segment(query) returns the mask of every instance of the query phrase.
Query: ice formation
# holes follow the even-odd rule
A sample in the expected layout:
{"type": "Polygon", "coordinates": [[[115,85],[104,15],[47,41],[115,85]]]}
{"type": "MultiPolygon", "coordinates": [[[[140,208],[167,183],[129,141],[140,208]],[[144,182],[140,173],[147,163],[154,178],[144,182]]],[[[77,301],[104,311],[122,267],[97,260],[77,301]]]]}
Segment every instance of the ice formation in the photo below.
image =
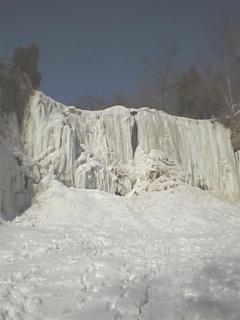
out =
{"type": "Polygon", "coordinates": [[[214,120],[195,120],[172,116],[160,111],[146,108],[136,109],[129,109],[122,106],[116,106],[100,111],[88,111],[66,106],[55,101],[40,92],[36,92],[32,98],[26,111],[21,139],[18,130],[17,121],[13,115],[1,119],[0,146],[1,150],[0,155],[1,160],[0,171],[0,211],[11,218],[29,205],[32,191],[33,195],[38,191],[41,180],[50,174],[54,175],[67,186],[79,188],[97,189],[120,195],[127,195],[144,191],[152,191],[165,190],[186,183],[206,189],[221,197],[234,200],[239,199],[240,191],[240,179],[239,152],[234,152],[231,142],[230,131],[214,120]],[[15,204],[13,209],[9,204],[15,204]]]}
{"type": "Polygon", "coordinates": [[[238,166],[234,154],[230,138],[230,131],[214,120],[195,120],[172,116],[160,111],[146,108],[136,109],[130,109],[120,106],[115,106],[102,111],[85,111],[72,107],[67,107],[52,100],[40,92],[37,92],[29,108],[25,126],[24,139],[25,152],[39,164],[39,179],[50,173],[54,173],[60,181],[69,186],[98,189],[118,194],[125,195],[136,187],[147,189],[159,189],[168,187],[166,183],[169,177],[172,185],[181,181],[210,190],[216,194],[226,198],[237,199],[240,193],[238,166]]]}

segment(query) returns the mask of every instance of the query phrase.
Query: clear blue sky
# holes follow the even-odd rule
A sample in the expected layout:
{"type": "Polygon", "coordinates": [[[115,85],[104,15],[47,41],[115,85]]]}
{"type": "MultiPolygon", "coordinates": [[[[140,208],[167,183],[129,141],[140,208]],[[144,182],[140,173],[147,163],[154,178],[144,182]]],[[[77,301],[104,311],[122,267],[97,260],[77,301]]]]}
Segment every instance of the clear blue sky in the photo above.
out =
{"type": "Polygon", "coordinates": [[[117,92],[130,92],[135,89],[138,81],[142,63],[145,57],[159,51],[162,45],[170,39],[176,39],[181,49],[179,57],[180,64],[189,65],[195,61],[199,55],[205,53],[210,41],[210,30],[219,14],[225,10],[236,12],[240,12],[240,0],[234,0],[0,0],[0,56],[11,56],[15,47],[27,45],[34,42],[40,46],[40,70],[43,76],[41,90],[59,101],[69,103],[82,94],[91,94],[108,97],[117,92]]]}

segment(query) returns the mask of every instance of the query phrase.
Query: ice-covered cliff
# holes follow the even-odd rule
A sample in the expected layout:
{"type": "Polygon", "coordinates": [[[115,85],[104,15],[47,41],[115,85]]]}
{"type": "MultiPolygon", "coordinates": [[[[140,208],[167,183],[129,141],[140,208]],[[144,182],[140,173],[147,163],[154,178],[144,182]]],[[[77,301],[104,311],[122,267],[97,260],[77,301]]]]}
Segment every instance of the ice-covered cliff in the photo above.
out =
{"type": "Polygon", "coordinates": [[[133,190],[156,190],[167,189],[180,183],[185,182],[207,189],[220,196],[231,199],[239,199],[240,190],[239,175],[239,170],[230,139],[230,131],[214,120],[195,120],[171,116],[163,112],[146,108],[138,109],[128,109],[119,105],[102,111],[85,111],[72,107],[67,107],[50,99],[41,92],[37,92],[31,102],[25,120],[25,130],[23,134],[24,150],[36,162],[33,185],[37,186],[40,180],[48,174],[55,174],[57,178],[69,186],[100,189],[113,193],[124,195],[133,190]]]}
{"type": "Polygon", "coordinates": [[[24,164],[24,157],[21,151],[20,140],[20,134],[18,128],[17,120],[15,114],[10,114],[12,115],[0,117],[0,216],[3,215],[7,219],[12,219],[18,214],[22,213],[26,208],[28,208],[31,202],[31,180],[27,168],[24,164]]]}
{"type": "Polygon", "coordinates": [[[240,198],[240,158],[239,151],[234,153],[231,143],[230,131],[214,120],[194,120],[172,116],[160,111],[146,108],[136,109],[130,109],[120,106],[116,106],[100,111],[87,111],[65,106],[52,100],[41,92],[36,92],[32,98],[26,111],[21,139],[15,114],[0,117],[0,212],[8,218],[12,218],[30,205],[32,194],[39,191],[41,180],[48,175],[54,175],[66,185],[81,188],[99,189],[112,193],[123,195],[145,191],[155,191],[169,189],[183,183],[188,183],[208,190],[222,197],[235,200],[240,198]]]}

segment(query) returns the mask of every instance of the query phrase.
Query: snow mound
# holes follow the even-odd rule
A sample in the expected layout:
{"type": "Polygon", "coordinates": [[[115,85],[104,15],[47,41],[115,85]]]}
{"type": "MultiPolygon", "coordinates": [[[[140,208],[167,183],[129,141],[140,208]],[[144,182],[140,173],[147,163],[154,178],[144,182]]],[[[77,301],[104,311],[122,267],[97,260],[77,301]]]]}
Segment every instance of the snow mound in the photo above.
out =
{"type": "Polygon", "coordinates": [[[35,198],[32,206],[21,216],[16,218],[14,222],[19,221],[26,223],[37,224],[67,224],[72,225],[85,223],[98,225],[107,219],[113,219],[114,216],[117,221],[119,217],[125,216],[127,220],[129,210],[127,201],[118,196],[97,190],[80,189],[67,187],[57,180],[51,177],[47,176],[42,182],[40,186],[40,191],[35,198]]]}

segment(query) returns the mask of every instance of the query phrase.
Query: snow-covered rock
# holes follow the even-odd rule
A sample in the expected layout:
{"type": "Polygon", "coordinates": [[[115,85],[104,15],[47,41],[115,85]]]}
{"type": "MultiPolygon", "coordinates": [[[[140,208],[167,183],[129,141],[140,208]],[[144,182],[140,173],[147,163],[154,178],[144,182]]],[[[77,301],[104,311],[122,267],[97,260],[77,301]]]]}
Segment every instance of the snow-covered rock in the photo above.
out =
{"type": "Polygon", "coordinates": [[[239,199],[240,191],[239,171],[230,139],[230,131],[214,120],[195,120],[172,116],[160,111],[146,108],[138,109],[130,109],[120,106],[116,106],[100,111],[92,111],[80,110],[74,107],[67,107],[49,98],[40,92],[36,92],[28,111],[28,115],[25,120],[24,143],[25,152],[39,164],[39,174],[41,179],[50,173],[55,174],[61,182],[69,186],[99,189],[113,193],[124,195],[135,189],[154,190],[161,190],[178,184],[183,181],[192,185],[207,189],[220,196],[231,199],[239,199]],[[168,183],[168,176],[172,182],[168,183]],[[154,151],[156,156],[152,158],[154,151]]]}

